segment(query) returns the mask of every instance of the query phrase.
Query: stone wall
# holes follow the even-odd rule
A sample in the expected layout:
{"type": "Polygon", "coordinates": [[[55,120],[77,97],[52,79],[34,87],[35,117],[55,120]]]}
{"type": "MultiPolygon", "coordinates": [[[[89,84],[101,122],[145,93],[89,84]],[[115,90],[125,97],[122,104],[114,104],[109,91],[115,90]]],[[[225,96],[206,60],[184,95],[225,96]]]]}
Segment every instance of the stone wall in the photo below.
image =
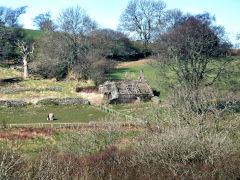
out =
{"type": "Polygon", "coordinates": [[[20,107],[27,106],[27,102],[22,101],[8,100],[0,100],[0,106],[13,107],[20,107]]]}
{"type": "MultiPolygon", "coordinates": [[[[82,98],[50,98],[45,98],[47,99],[43,99],[37,102],[36,104],[49,105],[47,104],[62,105],[72,105],[85,104],[90,105],[90,103],[89,101],[82,98]]],[[[28,104],[27,102],[19,100],[0,100],[0,106],[9,107],[20,107],[27,106],[28,104]]]]}
{"type": "Polygon", "coordinates": [[[86,104],[90,104],[90,102],[89,101],[82,98],[45,98],[47,99],[43,99],[37,102],[37,104],[48,104],[63,105],[71,105],[86,104]]]}
{"type": "Polygon", "coordinates": [[[52,87],[48,88],[2,88],[0,89],[0,93],[10,94],[15,93],[21,92],[32,91],[40,92],[43,91],[49,91],[62,92],[62,88],[60,87],[52,87]]]}

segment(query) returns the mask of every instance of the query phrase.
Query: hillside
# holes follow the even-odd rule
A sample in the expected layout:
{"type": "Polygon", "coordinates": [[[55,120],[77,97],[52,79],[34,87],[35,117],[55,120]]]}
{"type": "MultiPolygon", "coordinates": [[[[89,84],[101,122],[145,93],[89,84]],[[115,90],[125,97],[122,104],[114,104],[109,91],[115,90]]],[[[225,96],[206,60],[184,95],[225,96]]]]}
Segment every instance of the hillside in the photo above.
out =
{"type": "Polygon", "coordinates": [[[23,30],[26,34],[26,35],[24,39],[28,40],[32,40],[30,39],[36,40],[44,36],[45,32],[44,31],[36,30],[27,29],[23,29],[23,30]]]}
{"type": "MultiPolygon", "coordinates": [[[[1,99],[24,99],[28,101],[31,99],[37,99],[43,97],[79,97],[82,95],[75,92],[75,89],[78,85],[79,87],[92,86],[94,82],[88,81],[76,82],[68,78],[63,81],[57,81],[54,79],[41,79],[33,77],[27,80],[21,79],[22,75],[21,72],[8,68],[0,68],[0,72],[1,76],[0,81],[0,87],[3,88],[15,87],[26,88],[41,88],[54,87],[58,86],[63,88],[63,93],[52,92],[44,93],[37,94],[33,92],[13,94],[1,94],[1,99]]],[[[111,70],[107,75],[107,79],[114,80],[134,79],[138,78],[140,70],[144,70],[147,80],[151,87],[160,92],[161,98],[165,98],[170,92],[170,87],[169,87],[171,83],[177,83],[176,78],[173,72],[169,69],[161,69],[161,64],[156,64],[150,59],[142,59],[142,60],[127,62],[119,62],[114,69],[111,70]]],[[[218,89],[229,90],[236,92],[240,89],[240,56],[235,56],[230,64],[226,68],[219,80],[215,85],[218,89]]],[[[32,32],[34,37],[42,35],[39,31],[28,31],[32,32]]],[[[85,98],[89,95],[84,94],[85,98]]]]}
{"type": "MultiPolygon", "coordinates": [[[[66,179],[77,178],[83,175],[92,179],[96,179],[95,172],[102,179],[113,176],[121,178],[130,179],[137,174],[144,179],[149,174],[148,180],[155,177],[163,179],[167,177],[173,178],[180,177],[193,179],[197,176],[209,179],[213,176],[236,179],[235,177],[240,177],[239,166],[240,133],[239,120],[239,101],[235,101],[240,97],[236,91],[239,87],[239,57],[234,57],[234,62],[226,69],[231,69],[232,74],[224,74],[214,88],[204,91],[199,103],[201,108],[207,108],[201,113],[196,113],[188,109],[188,105],[184,100],[178,99],[177,94],[173,94],[168,86],[163,85],[170,81],[157,73],[161,70],[174,78],[174,73],[167,69],[159,69],[157,65],[146,59],[132,62],[120,62],[108,75],[109,79],[122,80],[126,78],[134,79],[138,77],[139,70],[143,69],[150,84],[159,89],[163,100],[161,104],[146,103],[121,105],[107,105],[108,113],[89,105],[65,106],[52,104],[44,105],[29,105],[25,107],[0,107],[0,119],[2,130],[0,130],[0,159],[5,156],[10,157],[5,160],[3,166],[10,165],[12,158],[19,160],[19,164],[11,166],[13,176],[17,176],[19,171],[24,173],[23,178],[27,174],[36,177],[41,177],[46,172],[53,177],[60,177],[53,169],[68,174],[66,179]],[[40,127],[45,122],[53,128],[38,127],[8,128],[9,123],[15,123],[19,125],[23,123],[32,123],[40,127]],[[45,119],[49,112],[56,114],[56,119],[50,122],[45,119]],[[65,123],[65,127],[54,128],[54,123],[58,124],[65,123]],[[128,119],[119,117],[116,112],[127,115],[128,119]],[[108,115],[111,109],[115,110],[113,114],[108,115]],[[175,175],[171,170],[176,167],[175,175]],[[70,168],[73,173],[68,173],[70,168]],[[234,91],[235,96],[231,96],[234,91]],[[140,122],[135,120],[140,118],[140,122]]],[[[20,72],[12,69],[0,68],[0,88],[12,88],[21,87],[42,88],[58,86],[63,88],[63,92],[21,92],[10,94],[0,93],[1,99],[16,99],[31,100],[48,97],[81,97],[82,95],[75,92],[76,81],[67,78],[63,81],[48,80],[32,77],[27,80],[23,80],[20,72]]],[[[85,86],[94,85],[90,82],[80,82],[78,86],[85,86]]]]}

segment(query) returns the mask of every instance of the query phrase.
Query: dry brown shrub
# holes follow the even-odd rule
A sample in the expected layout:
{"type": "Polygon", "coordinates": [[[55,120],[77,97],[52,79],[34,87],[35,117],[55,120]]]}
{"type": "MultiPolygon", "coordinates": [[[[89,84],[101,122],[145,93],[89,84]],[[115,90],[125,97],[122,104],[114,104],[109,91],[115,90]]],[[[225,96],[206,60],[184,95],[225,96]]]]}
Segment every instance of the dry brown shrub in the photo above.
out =
{"type": "Polygon", "coordinates": [[[239,171],[236,170],[239,165],[239,155],[240,144],[236,134],[239,134],[237,117],[235,117],[234,113],[238,99],[234,94],[217,91],[209,88],[198,91],[197,100],[195,95],[185,91],[176,91],[174,96],[168,98],[167,101],[169,105],[167,108],[161,108],[154,107],[148,117],[149,123],[154,123],[160,127],[162,131],[160,132],[147,133],[139,139],[139,143],[135,148],[136,154],[135,161],[149,166],[153,163],[159,163],[172,172],[177,177],[195,179],[208,179],[214,178],[227,179],[228,177],[239,178],[239,171]],[[230,156],[235,163],[234,165],[226,161],[230,156]]]}
{"type": "Polygon", "coordinates": [[[25,128],[20,128],[9,130],[0,130],[0,137],[1,139],[16,140],[30,140],[34,139],[38,136],[48,136],[48,137],[56,135],[56,131],[55,130],[51,128],[41,127],[27,127],[25,128]]]}

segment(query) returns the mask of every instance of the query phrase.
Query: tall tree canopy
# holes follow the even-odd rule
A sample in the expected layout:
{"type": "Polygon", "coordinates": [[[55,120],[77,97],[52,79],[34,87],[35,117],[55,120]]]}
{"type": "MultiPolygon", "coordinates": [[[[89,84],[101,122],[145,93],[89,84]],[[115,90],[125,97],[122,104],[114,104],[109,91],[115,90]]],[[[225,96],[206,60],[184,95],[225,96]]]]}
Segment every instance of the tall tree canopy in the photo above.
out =
{"type": "Polygon", "coordinates": [[[69,68],[72,68],[74,64],[78,63],[82,60],[80,59],[85,56],[88,52],[88,47],[86,43],[87,43],[86,36],[88,34],[97,28],[97,23],[89,17],[85,10],[78,6],[76,7],[71,7],[66,9],[61,12],[57,20],[58,22],[58,26],[61,33],[62,39],[61,37],[62,44],[61,42],[63,48],[61,54],[68,60],[68,64],[69,68]]]}
{"type": "Polygon", "coordinates": [[[23,26],[19,24],[19,19],[20,15],[24,14],[26,11],[27,6],[22,6],[24,7],[20,7],[16,9],[13,9],[5,7],[0,7],[0,26],[11,27],[21,27],[23,26]]]}
{"type": "Polygon", "coordinates": [[[209,66],[213,61],[217,59],[224,58],[228,55],[229,50],[231,46],[224,38],[224,30],[222,27],[214,25],[214,18],[207,13],[204,14],[196,15],[190,15],[180,18],[168,31],[168,32],[160,36],[157,42],[160,48],[160,55],[161,59],[166,59],[173,71],[175,72],[180,83],[186,87],[191,90],[196,90],[202,85],[209,85],[213,83],[219,76],[229,59],[221,60],[222,64],[218,67],[214,66],[209,66]]]}
{"type": "Polygon", "coordinates": [[[54,31],[57,27],[54,23],[52,19],[51,20],[51,16],[50,12],[48,12],[44,14],[40,14],[35,17],[34,20],[33,20],[38,29],[46,31],[54,31]]]}
{"type": "Polygon", "coordinates": [[[95,31],[90,34],[89,40],[91,40],[92,47],[100,54],[105,57],[112,58],[122,58],[126,57],[133,56],[136,54],[137,54],[137,50],[134,46],[132,42],[130,41],[126,35],[120,32],[109,29],[100,29],[95,31]]]}
{"type": "Polygon", "coordinates": [[[125,10],[122,14],[120,18],[119,29],[124,32],[137,35],[139,39],[143,41],[145,47],[147,46],[150,41],[154,38],[155,34],[160,32],[161,31],[161,27],[164,23],[164,11],[166,7],[166,4],[161,0],[130,0],[125,10]]]}
{"type": "MultiPolygon", "coordinates": [[[[97,23],[88,16],[85,10],[80,7],[71,7],[63,10],[60,14],[57,20],[58,30],[57,32],[48,32],[44,38],[39,41],[39,45],[41,50],[41,57],[39,58],[42,62],[47,59],[53,61],[52,65],[58,70],[51,73],[56,74],[61,74],[61,78],[67,74],[70,71],[74,72],[76,79],[85,79],[92,78],[96,84],[101,81],[98,80],[103,76],[106,69],[108,69],[106,59],[102,57],[96,49],[92,48],[94,43],[91,38],[93,37],[91,33],[97,29],[97,23]]],[[[41,65],[40,69],[46,69],[47,63],[45,67],[41,65]]],[[[49,76],[44,73],[43,76],[49,76]]]]}
{"type": "Polygon", "coordinates": [[[0,61],[4,61],[6,60],[13,59],[17,60],[18,55],[16,49],[15,43],[17,39],[21,39],[24,35],[23,31],[18,27],[22,27],[23,26],[19,24],[19,19],[20,15],[24,14],[26,9],[26,6],[15,9],[13,9],[5,7],[0,7],[0,61]]]}
{"type": "Polygon", "coordinates": [[[85,35],[92,31],[96,29],[97,25],[97,23],[89,17],[89,16],[84,9],[78,6],[76,7],[71,7],[66,9],[61,12],[58,19],[58,23],[59,29],[60,31],[74,35],[85,35]]]}

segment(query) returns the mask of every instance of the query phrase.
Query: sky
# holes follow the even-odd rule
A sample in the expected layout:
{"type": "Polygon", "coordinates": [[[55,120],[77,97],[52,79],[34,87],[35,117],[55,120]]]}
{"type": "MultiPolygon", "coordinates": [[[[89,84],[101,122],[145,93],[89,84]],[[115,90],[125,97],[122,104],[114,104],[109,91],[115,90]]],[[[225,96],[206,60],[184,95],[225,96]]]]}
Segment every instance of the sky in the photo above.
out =
{"type": "MultiPolygon", "coordinates": [[[[118,24],[119,18],[121,14],[124,10],[128,4],[129,0],[0,0],[0,6],[15,8],[22,6],[28,6],[26,14],[21,16],[20,23],[24,25],[25,28],[32,29],[37,29],[33,24],[33,18],[41,13],[51,12],[53,19],[55,19],[63,9],[74,6],[79,6],[85,9],[87,13],[91,18],[95,19],[102,28],[107,28],[116,29],[118,24]]],[[[167,5],[167,9],[174,9],[176,8],[181,10],[185,13],[190,12],[188,13],[196,14],[208,12],[212,15],[215,15],[217,25],[221,25],[225,27],[228,36],[233,43],[239,43],[236,40],[236,34],[240,32],[240,0],[163,0],[167,5]]]]}

